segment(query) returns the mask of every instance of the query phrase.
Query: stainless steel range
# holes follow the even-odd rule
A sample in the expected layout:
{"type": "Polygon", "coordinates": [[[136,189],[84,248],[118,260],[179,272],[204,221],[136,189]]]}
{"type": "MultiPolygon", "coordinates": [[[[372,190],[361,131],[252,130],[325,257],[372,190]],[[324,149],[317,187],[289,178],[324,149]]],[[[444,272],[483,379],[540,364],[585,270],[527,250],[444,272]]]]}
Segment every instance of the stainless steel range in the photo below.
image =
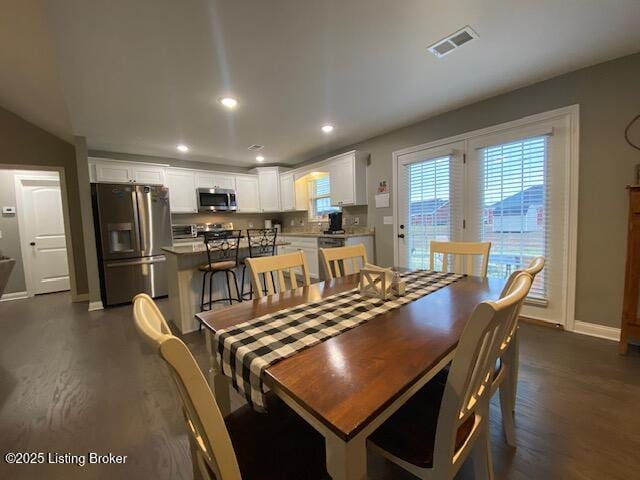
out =
{"type": "Polygon", "coordinates": [[[101,282],[102,301],[107,306],[130,302],[137,293],[146,293],[154,297],[165,296],[168,292],[166,274],[166,258],[160,248],[172,245],[169,193],[167,187],[118,184],[92,184],[92,193],[101,282]]]}

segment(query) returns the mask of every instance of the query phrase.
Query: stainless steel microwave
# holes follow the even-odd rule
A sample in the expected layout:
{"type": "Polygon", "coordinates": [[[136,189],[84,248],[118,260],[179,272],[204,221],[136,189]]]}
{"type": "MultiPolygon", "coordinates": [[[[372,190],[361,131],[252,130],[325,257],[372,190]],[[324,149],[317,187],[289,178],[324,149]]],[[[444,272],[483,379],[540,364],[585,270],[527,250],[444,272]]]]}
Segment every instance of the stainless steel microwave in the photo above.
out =
{"type": "Polygon", "coordinates": [[[230,211],[236,211],[237,207],[236,194],[235,190],[218,188],[197,188],[198,211],[203,212],[230,211]]]}

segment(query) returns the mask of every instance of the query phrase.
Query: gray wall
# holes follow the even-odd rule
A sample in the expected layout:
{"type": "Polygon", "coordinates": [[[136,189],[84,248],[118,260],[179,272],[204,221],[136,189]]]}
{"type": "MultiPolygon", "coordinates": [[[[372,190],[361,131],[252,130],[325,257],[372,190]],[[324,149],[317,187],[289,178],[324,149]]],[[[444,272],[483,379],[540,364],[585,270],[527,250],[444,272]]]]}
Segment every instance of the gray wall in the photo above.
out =
{"type": "MultiPolygon", "coordinates": [[[[16,259],[16,263],[10,277],[4,293],[13,293],[26,291],[26,286],[20,246],[18,221],[16,215],[10,215],[0,214],[0,229],[2,232],[2,238],[0,238],[0,250],[3,255],[16,259]]],[[[14,175],[13,171],[9,170],[0,170],[0,208],[6,206],[16,206],[15,194],[14,175]]]]}
{"type": "MultiPolygon", "coordinates": [[[[378,262],[385,265],[393,264],[393,243],[392,226],[383,224],[383,216],[392,214],[392,209],[375,209],[373,196],[378,180],[392,180],[392,152],[401,149],[524,117],[530,115],[574,104],[580,104],[580,162],[578,230],[576,320],[616,327],[620,324],[625,259],[627,202],[625,186],[634,182],[634,165],[640,162],[640,152],[627,145],[623,137],[624,128],[631,118],[640,112],[640,54],[635,54],[567,74],[451,111],[409,126],[343,148],[322,157],[356,148],[371,154],[371,164],[368,176],[369,206],[368,222],[376,231],[376,252],[378,262]]],[[[640,127],[634,136],[640,140],[640,127]]]]}
{"type": "Polygon", "coordinates": [[[80,204],[74,146],[24,120],[11,112],[0,107],[0,168],[51,170],[58,168],[63,168],[61,181],[65,181],[67,192],[67,201],[69,205],[70,227],[70,241],[73,248],[73,269],[75,273],[75,286],[78,294],[88,293],[88,289],[81,216],[78,208],[80,204]]]}

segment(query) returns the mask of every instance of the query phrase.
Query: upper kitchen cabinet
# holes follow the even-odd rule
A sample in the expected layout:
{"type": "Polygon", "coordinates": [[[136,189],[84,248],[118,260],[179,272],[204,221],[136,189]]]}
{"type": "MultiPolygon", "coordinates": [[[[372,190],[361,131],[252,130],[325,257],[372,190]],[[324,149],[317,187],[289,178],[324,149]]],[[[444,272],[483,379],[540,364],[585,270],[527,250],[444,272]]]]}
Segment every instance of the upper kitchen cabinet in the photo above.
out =
{"type": "Polygon", "coordinates": [[[259,185],[259,191],[260,207],[262,212],[277,212],[281,211],[280,200],[280,175],[278,167],[266,167],[264,168],[256,168],[259,185]]]}
{"type": "Polygon", "coordinates": [[[327,160],[327,166],[330,176],[330,188],[331,204],[335,206],[362,205],[367,205],[367,196],[366,185],[367,181],[366,170],[368,159],[368,154],[355,151],[351,151],[327,160]]]}
{"type": "Polygon", "coordinates": [[[238,175],[235,177],[236,189],[236,198],[238,209],[237,211],[241,213],[261,212],[260,198],[259,189],[260,191],[258,177],[253,175],[238,175]]]}
{"type": "Polygon", "coordinates": [[[223,174],[214,172],[200,171],[196,173],[196,182],[197,188],[219,188],[235,190],[236,188],[236,179],[234,175],[223,174]]]}
{"type": "Polygon", "coordinates": [[[118,161],[116,160],[91,158],[89,162],[90,180],[97,183],[134,183],[152,185],[165,185],[165,166],[167,165],[118,161]]]}
{"type": "Polygon", "coordinates": [[[308,187],[307,183],[303,178],[296,181],[294,173],[284,173],[280,175],[280,188],[281,210],[284,211],[293,211],[308,210],[308,187]]]}
{"type": "Polygon", "coordinates": [[[192,213],[197,212],[196,181],[196,175],[194,170],[168,168],[166,171],[166,183],[169,188],[170,202],[170,208],[172,213],[192,213]]]}

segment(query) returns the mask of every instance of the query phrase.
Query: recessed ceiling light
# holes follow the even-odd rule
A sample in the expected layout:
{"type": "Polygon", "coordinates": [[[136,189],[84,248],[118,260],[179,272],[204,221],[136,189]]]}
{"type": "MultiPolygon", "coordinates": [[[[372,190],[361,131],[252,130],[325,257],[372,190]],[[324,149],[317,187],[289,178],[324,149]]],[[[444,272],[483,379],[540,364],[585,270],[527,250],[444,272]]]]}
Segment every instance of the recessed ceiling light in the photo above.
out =
{"type": "Polygon", "coordinates": [[[321,128],[324,133],[331,133],[334,129],[335,128],[331,125],[325,125],[321,128]]]}
{"type": "Polygon", "coordinates": [[[218,100],[223,106],[229,109],[233,109],[237,106],[238,102],[235,98],[231,97],[222,97],[218,100]]]}
{"type": "Polygon", "coordinates": [[[265,157],[261,155],[257,155],[259,156],[256,156],[256,161],[261,162],[263,162],[265,159],[265,157]]]}
{"type": "Polygon", "coordinates": [[[185,153],[189,151],[189,147],[183,144],[179,144],[176,148],[181,152],[185,153]]]}

